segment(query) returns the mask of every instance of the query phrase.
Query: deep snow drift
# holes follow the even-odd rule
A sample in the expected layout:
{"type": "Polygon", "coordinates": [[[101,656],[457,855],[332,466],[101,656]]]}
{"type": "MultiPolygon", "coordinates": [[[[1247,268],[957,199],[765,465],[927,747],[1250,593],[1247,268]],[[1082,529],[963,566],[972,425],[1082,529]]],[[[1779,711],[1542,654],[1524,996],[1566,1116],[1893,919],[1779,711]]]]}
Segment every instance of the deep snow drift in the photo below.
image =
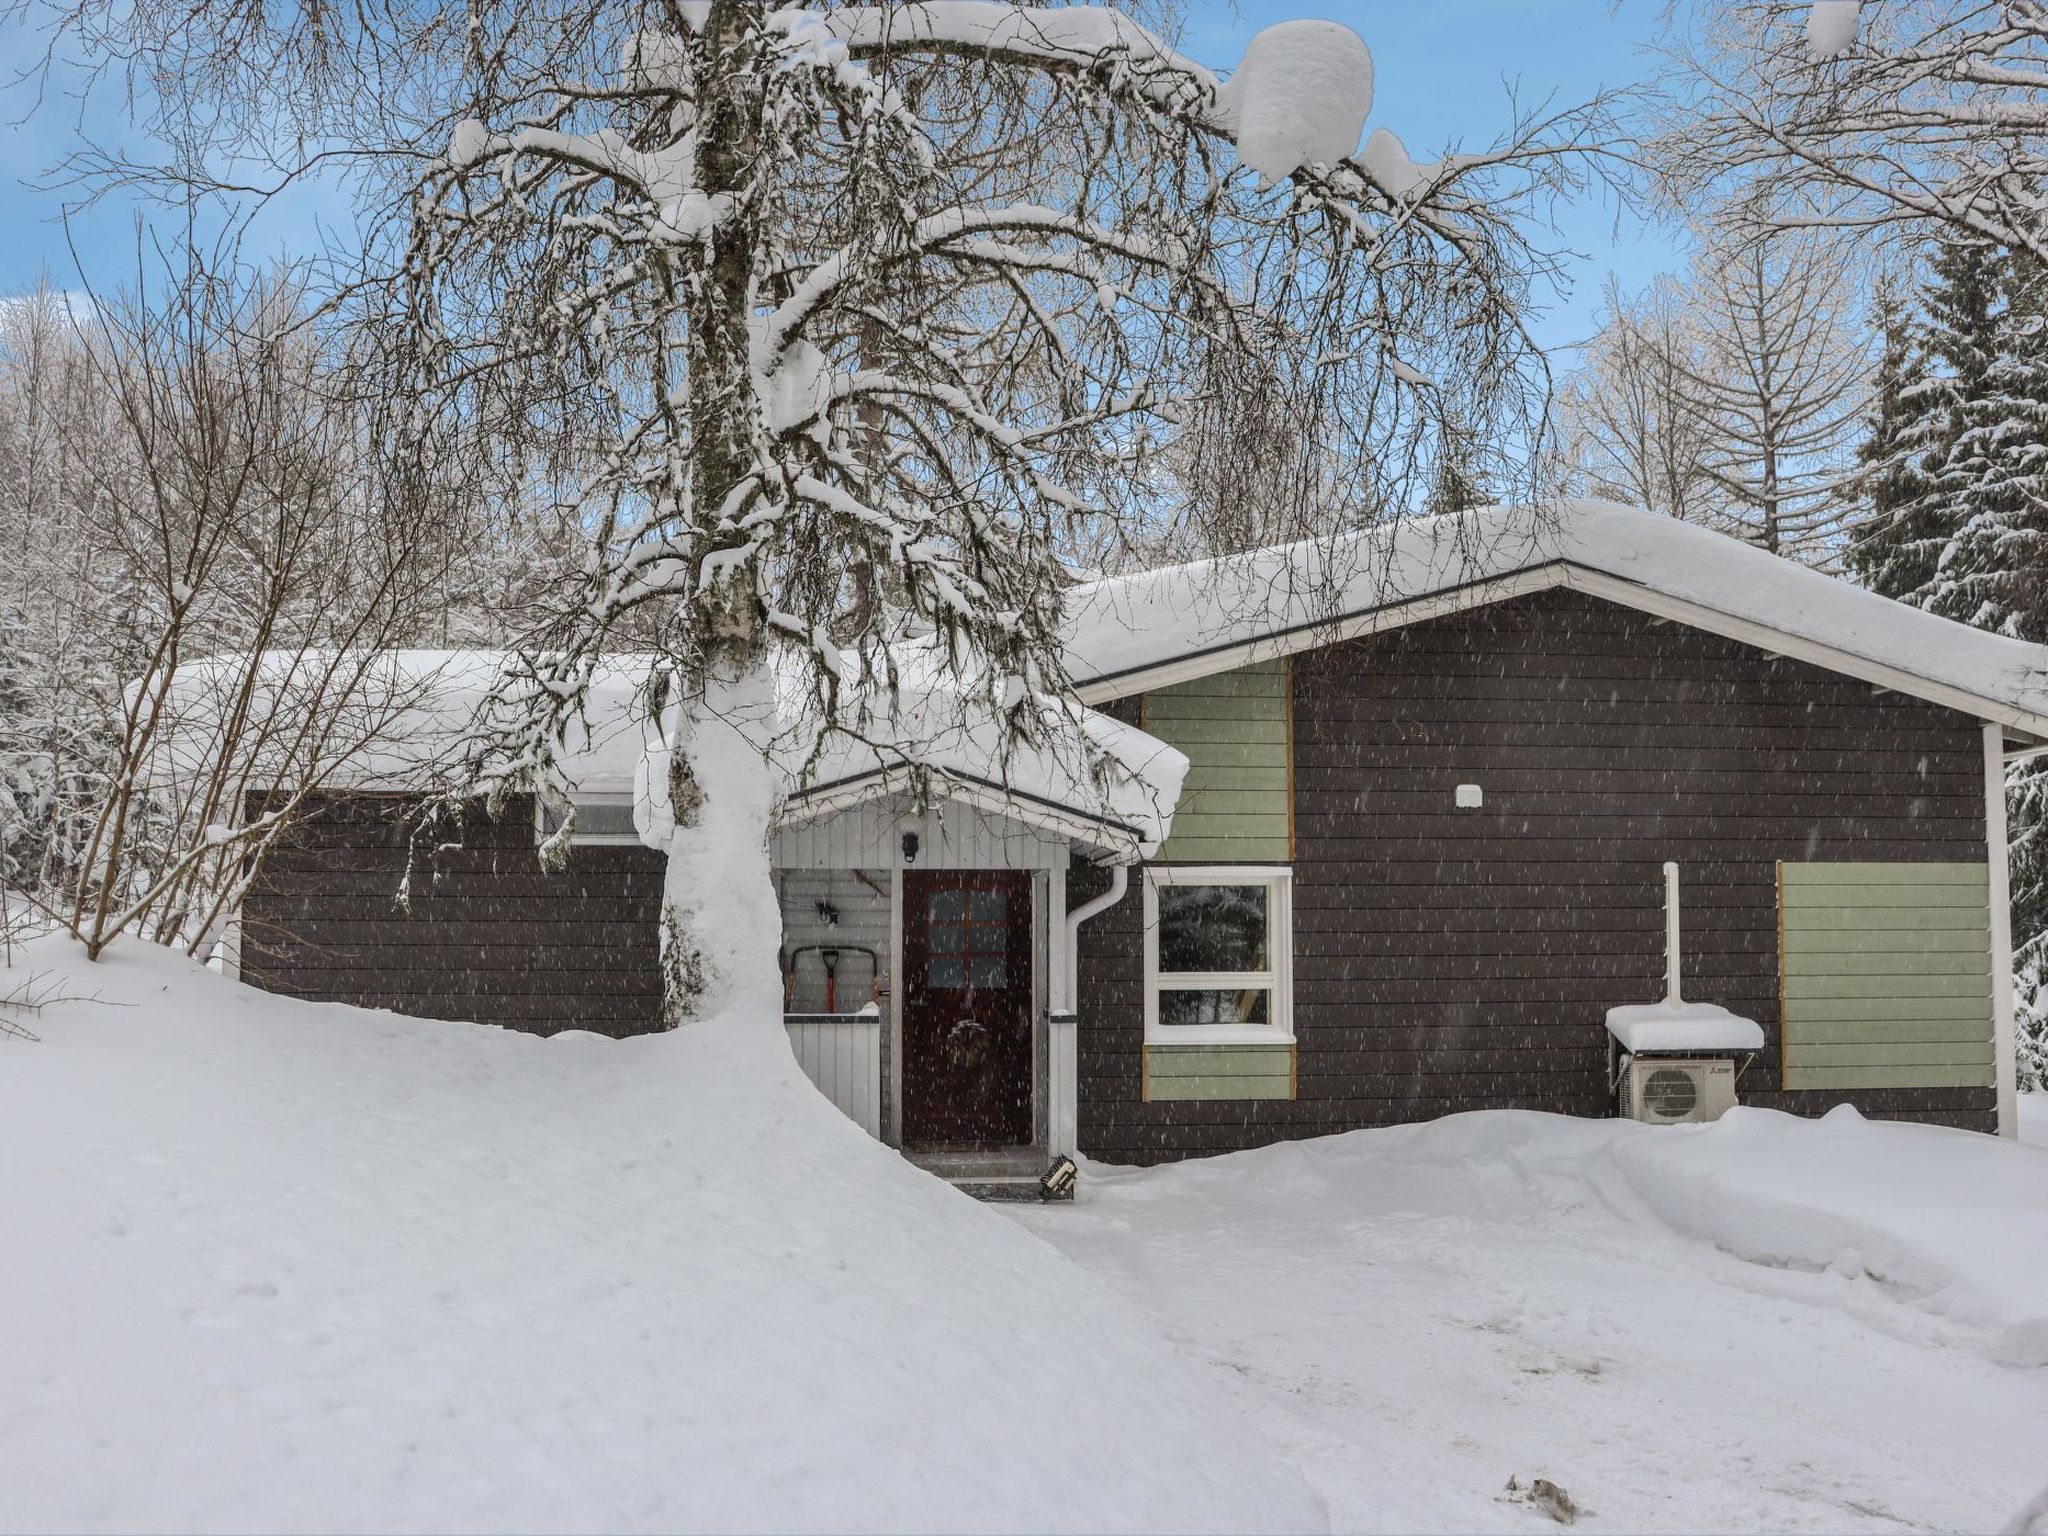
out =
{"type": "Polygon", "coordinates": [[[1554,1480],[1581,1506],[1580,1529],[1611,1531],[2001,1529],[2048,1480],[2048,1369],[1997,1363],[2027,1350],[2048,1313],[2048,1153],[1966,1133],[1837,1117],[1818,1123],[1747,1110],[1706,1128],[1658,1128],[1512,1112],[1472,1114],[1143,1171],[1091,1167],[1073,1211],[1019,1210],[1016,1218],[1119,1284],[1236,1393],[1248,1418],[1288,1446],[1328,1500],[1337,1530],[1555,1530],[1507,1481],[1554,1480]]]}
{"type": "Polygon", "coordinates": [[[777,1023],[718,1023],[637,1041],[537,1037],[266,997],[158,953],[119,949],[97,967],[46,941],[16,961],[113,1004],[65,1003],[30,1021],[42,1043],[0,1042],[0,1319],[0,1527],[11,1529],[1312,1528],[1324,1520],[1319,1500],[1235,1413],[1212,1376],[1168,1347],[1145,1317],[1055,1251],[870,1142],[801,1078],[777,1023]]]}

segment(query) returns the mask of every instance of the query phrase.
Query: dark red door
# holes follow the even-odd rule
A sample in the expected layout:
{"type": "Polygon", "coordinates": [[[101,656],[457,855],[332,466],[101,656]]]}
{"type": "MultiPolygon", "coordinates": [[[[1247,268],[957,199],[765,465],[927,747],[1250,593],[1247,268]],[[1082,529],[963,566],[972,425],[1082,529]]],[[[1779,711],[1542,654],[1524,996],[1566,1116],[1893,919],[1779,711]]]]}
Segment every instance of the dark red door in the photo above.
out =
{"type": "Polygon", "coordinates": [[[999,871],[907,872],[904,879],[903,1143],[912,1148],[980,1149],[1029,1144],[1033,1129],[1031,1067],[1031,891],[1029,874],[999,871]]]}

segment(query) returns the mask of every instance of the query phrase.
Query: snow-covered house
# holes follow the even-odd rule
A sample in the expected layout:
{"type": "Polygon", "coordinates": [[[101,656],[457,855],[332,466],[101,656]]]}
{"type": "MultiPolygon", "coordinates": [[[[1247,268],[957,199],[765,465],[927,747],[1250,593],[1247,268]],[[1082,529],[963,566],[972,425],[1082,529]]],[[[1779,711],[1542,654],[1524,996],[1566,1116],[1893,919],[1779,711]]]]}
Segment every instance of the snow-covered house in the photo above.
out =
{"type": "MultiPolygon", "coordinates": [[[[1059,770],[1059,755],[996,762],[964,724],[923,805],[880,762],[815,773],[773,829],[790,1036],[813,1080],[870,1132],[968,1182],[1029,1181],[1060,1151],[1142,1162],[1485,1107],[1612,1113],[1605,1010],[1663,993],[1663,863],[1678,861],[1687,884],[1686,991],[1764,1023],[1767,1043],[1739,1084],[1743,1101],[1810,1112],[1847,1099],[1868,1114],[2010,1130],[2013,1113],[2003,775],[2009,757],[2048,744],[2048,651],[1921,614],[1709,531],[1607,504],[1492,510],[1093,584],[1074,601],[1069,655],[1087,731],[1130,771],[1118,793],[1059,770]]],[[[247,980],[283,991],[541,1030],[633,1031],[653,1023],[660,856],[638,845],[630,793],[637,734],[581,763],[575,843],[567,870],[543,874],[532,855],[546,813],[474,822],[414,873],[409,909],[394,906],[411,804],[373,796],[340,801],[272,861],[245,911],[239,963],[247,980]]]]}

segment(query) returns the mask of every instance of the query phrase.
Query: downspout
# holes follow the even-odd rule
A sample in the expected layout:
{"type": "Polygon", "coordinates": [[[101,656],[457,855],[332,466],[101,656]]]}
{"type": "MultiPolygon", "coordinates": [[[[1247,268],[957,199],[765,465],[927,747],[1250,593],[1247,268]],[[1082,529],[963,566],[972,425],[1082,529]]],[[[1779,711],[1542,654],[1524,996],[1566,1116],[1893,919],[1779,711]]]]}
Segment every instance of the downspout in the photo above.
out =
{"type": "Polygon", "coordinates": [[[1063,995],[1054,1006],[1070,1013],[1076,1010],[1078,993],[1078,933],[1083,924],[1122,900],[1129,890],[1129,865],[1119,864],[1111,868],[1111,884],[1106,891],[1067,914],[1065,950],[1060,981],[1063,995]]]}
{"type": "Polygon", "coordinates": [[[2017,1036],[2006,793],[2006,776],[2009,763],[2038,755],[2038,748],[2007,754],[2002,725],[1989,721],[1983,726],[1984,744],[1987,853],[1989,874],[1996,1134],[2010,1139],[2017,1136],[2017,1036]]]}
{"type": "Polygon", "coordinates": [[[1676,862],[1666,861],[1663,866],[1666,896],[1667,1006],[1675,1008],[1682,1006],[1681,985],[1680,867],[1676,862]]]}

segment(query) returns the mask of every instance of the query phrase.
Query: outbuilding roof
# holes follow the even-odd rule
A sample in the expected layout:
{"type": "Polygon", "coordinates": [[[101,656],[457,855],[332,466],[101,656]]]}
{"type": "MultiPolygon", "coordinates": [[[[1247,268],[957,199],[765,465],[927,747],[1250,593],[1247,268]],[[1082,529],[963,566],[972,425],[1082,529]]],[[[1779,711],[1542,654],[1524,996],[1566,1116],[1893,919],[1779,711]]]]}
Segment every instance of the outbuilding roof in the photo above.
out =
{"type": "Polygon", "coordinates": [[[1608,502],[1576,500],[1401,520],[1356,533],[1098,581],[1079,588],[1071,605],[1067,662],[1085,700],[1093,703],[1555,587],[1581,591],[1998,722],[2024,741],[2048,741],[2048,648],[1976,629],[1898,603],[1713,530],[1608,502]]]}

